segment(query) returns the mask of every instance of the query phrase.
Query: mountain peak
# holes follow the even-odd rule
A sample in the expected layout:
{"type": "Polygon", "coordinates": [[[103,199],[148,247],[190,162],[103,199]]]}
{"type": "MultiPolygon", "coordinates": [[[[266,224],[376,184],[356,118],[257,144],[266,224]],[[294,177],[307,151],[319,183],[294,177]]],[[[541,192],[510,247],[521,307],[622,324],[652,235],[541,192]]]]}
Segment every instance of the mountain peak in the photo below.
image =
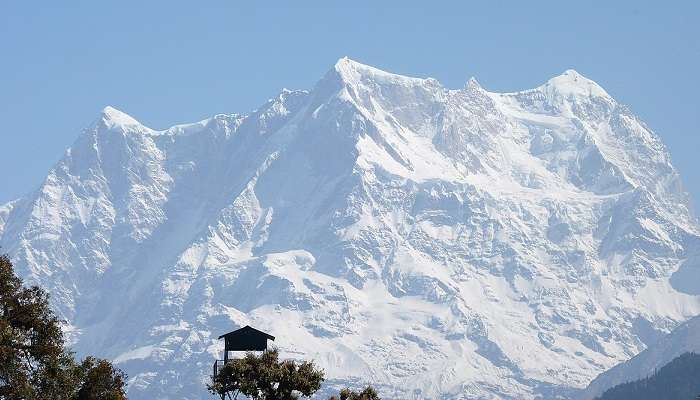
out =
{"type": "Polygon", "coordinates": [[[474,77],[470,77],[466,85],[466,88],[471,89],[480,89],[482,88],[480,84],[476,78],[474,77]]]}
{"type": "Polygon", "coordinates": [[[425,79],[410,77],[392,73],[361,63],[351,59],[346,56],[339,59],[333,67],[333,71],[346,83],[357,83],[364,80],[371,80],[383,83],[401,83],[412,84],[425,82],[425,79]]]}
{"type": "Polygon", "coordinates": [[[110,127],[117,126],[128,126],[141,125],[139,122],[129,115],[111,106],[107,106],[102,110],[101,117],[103,122],[110,127]]]}
{"type": "Polygon", "coordinates": [[[563,94],[573,94],[586,96],[603,97],[610,97],[606,91],[594,81],[585,77],[574,69],[566,69],[563,73],[548,80],[544,87],[552,88],[563,94]]]}
{"type": "Polygon", "coordinates": [[[379,70],[369,65],[363,64],[348,57],[344,56],[337,61],[334,66],[334,70],[340,73],[352,71],[366,71],[370,72],[379,71],[379,70]]]}
{"type": "Polygon", "coordinates": [[[357,65],[361,66],[368,67],[368,66],[351,59],[347,56],[346,56],[339,58],[335,64],[335,69],[337,70],[342,67],[348,65],[357,65]]]}
{"type": "Polygon", "coordinates": [[[579,72],[573,69],[566,69],[561,75],[561,76],[565,76],[575,78],[573,79],[583,78],[585,79],[579,72]]]}

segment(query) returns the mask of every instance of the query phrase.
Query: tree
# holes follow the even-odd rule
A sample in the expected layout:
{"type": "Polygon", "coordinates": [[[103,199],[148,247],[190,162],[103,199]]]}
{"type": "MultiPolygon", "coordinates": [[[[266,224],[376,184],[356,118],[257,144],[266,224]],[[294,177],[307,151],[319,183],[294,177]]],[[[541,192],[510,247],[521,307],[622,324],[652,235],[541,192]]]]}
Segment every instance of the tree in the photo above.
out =
{"type": "Polygon", "coordinates": [[[319,389],[324,379],[324,373],[316,368],[313,362],[304,361],[299,364],[292,360],[279,361],[279,353],[277,349],[263,351],[260,355],[248,352],[244,358],[229,360],[221,369],[208,386],[210,392],[218,395],[222,398],[236,399],[240,393],[251,399],[258,400],[296,400],[302,396],[309,397],[319,389]]]}
{"type": "Polygon", "coordinates": [[[79,371],[81,384],[76,396],[76,400],[125,400],[126,396],[123,390],[126,380],[126,374],[122,371],[116,368],[108,361],[91,357],[87,357],[83,361],[78,369],[79,371]]]}
{"type": "Polygon", "coordinates": [[[60,322],[50,308],[48,294],[37,286],[25,288],[21,279],[14,274],[13,265],[7,256],[0,255],[0,400],[42,400],[46,399],[63,400],[119,400],[126,399],[123,389],[126,376],[107,361],[88,358],[78,366],[72,353],[66,350],[60,322]]]}
{"type": "Polygon", "coordinates": [[[377,393],[371,386],[367,386],[365,389],[358,393],[358,392],[353,391],[348,388],[341,390],[338,397],[333,396],[328,400],[381,400],[377,393]]]}

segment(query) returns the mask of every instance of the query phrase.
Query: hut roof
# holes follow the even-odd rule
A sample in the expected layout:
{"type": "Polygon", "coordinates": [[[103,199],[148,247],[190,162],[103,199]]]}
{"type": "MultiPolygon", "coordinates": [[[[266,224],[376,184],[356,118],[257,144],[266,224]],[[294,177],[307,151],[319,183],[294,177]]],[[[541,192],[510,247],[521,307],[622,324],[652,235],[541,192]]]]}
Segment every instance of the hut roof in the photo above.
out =
{"type": "Polygon", "coordinates": [[[227,338],[235,340],[238,337],[252,337],[250,336],[264,337],[267,339],[274,341],[275,337],[271,335],[254,328],[247,325],[246,326],[228,333],[222,335],[217,339],[227,338]]]}

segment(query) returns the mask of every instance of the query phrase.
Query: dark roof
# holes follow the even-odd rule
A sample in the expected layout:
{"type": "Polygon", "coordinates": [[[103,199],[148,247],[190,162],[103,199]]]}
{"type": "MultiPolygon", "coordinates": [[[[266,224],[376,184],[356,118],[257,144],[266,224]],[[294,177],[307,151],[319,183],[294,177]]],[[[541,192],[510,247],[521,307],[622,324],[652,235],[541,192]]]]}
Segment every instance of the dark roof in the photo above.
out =
{"type": "Polygon", "coordinates": [[[228,333],[222,335],[217,338],[220,339],[227,337],[233,337],[241,335],[247,336],[252,334],[255,335],[263,336],[268,339],[274,341],[275,337],[271,335],[254,328],[247,325],[246,326],[228,333]]]}

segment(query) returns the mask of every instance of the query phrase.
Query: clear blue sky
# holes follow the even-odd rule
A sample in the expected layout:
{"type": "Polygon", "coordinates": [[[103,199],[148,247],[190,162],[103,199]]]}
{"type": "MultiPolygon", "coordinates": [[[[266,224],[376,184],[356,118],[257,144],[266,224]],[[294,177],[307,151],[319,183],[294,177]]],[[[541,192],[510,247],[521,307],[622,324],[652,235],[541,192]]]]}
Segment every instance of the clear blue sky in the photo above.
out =
{"type": "Polygon", "coordinates": [[[474,2],[346,1],[272,2],[206,1],[0,1],[0,134],[2,153],[0,160],[0,203],[17,197],[39,186],[46,173],[85,126],[91,123],[105,105],[113,105],[154,128],[164,128],[177,123],[199,120],[216,113],[245,112],[255,108],[283,88],[309,88],[343,55],[396,73],[434,77],[450,88],[462,87],[471,75],[490,91],[510,91],[533,87],[571,67],[599,83],[620,101],[627,104],[662,137],[697,204],[700,199],[700,22],[700,2],[578,1],[492,1],[474,2]]]}

